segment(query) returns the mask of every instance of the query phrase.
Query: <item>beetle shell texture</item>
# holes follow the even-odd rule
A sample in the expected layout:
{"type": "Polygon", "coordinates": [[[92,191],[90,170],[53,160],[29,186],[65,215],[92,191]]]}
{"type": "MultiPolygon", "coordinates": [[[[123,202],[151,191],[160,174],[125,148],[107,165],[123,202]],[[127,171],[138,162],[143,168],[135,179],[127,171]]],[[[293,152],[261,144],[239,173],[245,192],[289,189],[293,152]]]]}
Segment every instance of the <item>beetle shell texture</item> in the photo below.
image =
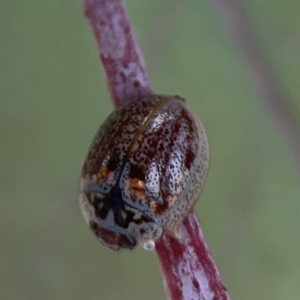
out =
{"type": "Polygon", "coordinates": [[[184,99],[177,96],[152,95],[138,102],[131,102],[119,107],[109,115],[98,131],[91,146],[83,166],[80,189],[80,205],[84,216],[89,225],[101,243],[112,250],[123,248],[133,249],[137,244],[148,249],[154,247],[155,243],[164,234],[178,235],[181,223],[198,198],[202,190],[209,165],[209,153],[207,137],[203,126],[198,118],[187,105],[184,99]]]}

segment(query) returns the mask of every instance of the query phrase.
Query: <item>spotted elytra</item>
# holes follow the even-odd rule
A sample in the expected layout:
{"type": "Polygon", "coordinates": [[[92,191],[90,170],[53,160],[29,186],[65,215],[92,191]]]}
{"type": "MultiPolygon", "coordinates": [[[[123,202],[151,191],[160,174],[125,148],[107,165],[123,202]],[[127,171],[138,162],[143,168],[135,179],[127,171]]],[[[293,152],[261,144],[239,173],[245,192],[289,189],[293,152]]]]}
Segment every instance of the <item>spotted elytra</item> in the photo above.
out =
{"type": "Polygon", "coordinates": [[[109,115],[98,131],[90,148],[83,167],[80,188],[80,205],[85,219],[100,242],[105,246],[113,250],[124,248],[131,249],[138,245],[142,246],[146,249],[154,249],[156,241],[164,234],[179,236],[179,227],[189,211],[193,207],[203,188],[209,164],[209,150],[207,138],[204,127],[198,118],[186,104],[184,99],[178,96],[152,95],[138,102],[132,102],[119,107],[109,115]]]}

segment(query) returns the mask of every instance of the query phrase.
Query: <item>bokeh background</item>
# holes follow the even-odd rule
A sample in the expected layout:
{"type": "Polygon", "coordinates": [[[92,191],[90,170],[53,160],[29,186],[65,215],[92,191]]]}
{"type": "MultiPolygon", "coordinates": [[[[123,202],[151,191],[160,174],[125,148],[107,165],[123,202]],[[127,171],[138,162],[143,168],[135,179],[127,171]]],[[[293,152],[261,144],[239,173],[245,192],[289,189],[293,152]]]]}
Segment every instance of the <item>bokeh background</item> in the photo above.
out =
{"type": "MultiPolygon", "coordinates": [[[[112,109],[104,77],[98,62],[96,47],[88,25],[82,13],[80,0],[18,1],[0,0],[0,184],[0,299],[16,300],[39,299],[107,300],[166,299],[155,254],[138,249],[131,251],[111,252],[98,243],[85,224],[78,206],[77,188],[82,164],[92,138],[100,124],[112,109]]],[[[210,1],[180,0],[159,0],[143,1],[127,0],[126,4],[145,58],[153,87],[157,92],[184,95],[206,126],[211,146],[211,167],[205,191],[196,207],[206,238],[226,285],[234,299],[300,299],[300,231],[299,226],[300,204],[300,181],[283,140],[279,135],[254,90],[242,61],[210,1]]],[[[296,0],[240,0],[253,22],[262,47],[293,107],[296,114],[300,117],[300,2],[296,0]]]]}

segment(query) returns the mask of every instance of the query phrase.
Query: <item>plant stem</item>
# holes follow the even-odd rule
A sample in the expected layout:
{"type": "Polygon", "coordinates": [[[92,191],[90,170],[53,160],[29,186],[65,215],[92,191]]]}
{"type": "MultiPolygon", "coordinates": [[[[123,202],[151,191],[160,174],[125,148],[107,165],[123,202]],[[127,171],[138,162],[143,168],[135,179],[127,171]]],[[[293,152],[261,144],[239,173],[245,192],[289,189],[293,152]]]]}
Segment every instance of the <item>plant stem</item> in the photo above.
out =
{"type": "Polygon", "coordinates": [[[164,284],[169,300],[187,300],[194,299],[213,300],[229,300],[230,297],[223,283],[217,268],[212,258],[207,245],[196,214],[192,211],[188,215],[181,227],[181,238],[176,238],[166,235],[157,243],[156,247],[157,253],[164,278],[164,284]]]}
{"type": "Polygon", "coordinates": [[[152,91],[144,65],[144,61],[134,35],[125,9],[120,0],[84,0],[84,7],[86,16],[90,23],[98,48],[101,61],[104,68],[113,104],[117,106],[133,101],[139,100],[152,93],[152,91]]]}
{"type": "MultiPolygon", "coordinates": [[[[137,101],[152,93],[151,88],[140,51],[136,42],[125,10],[121,0],[84,0],[85,12],[94,33],[101,59],[106,75],[113,103],[117,106],[133,101],[137,101]]],[[[167,294],[170,300],[189,300],[193,299],[218,300],[226,300],[231,299],[223,284],[216,266],[210,254],[203,236],[199,222],[194,212],[190,212],[188,216],[181,227],[181,237],[176,239],[166,235],[157,243],[156,250],[159,260],[167,294]]]]}

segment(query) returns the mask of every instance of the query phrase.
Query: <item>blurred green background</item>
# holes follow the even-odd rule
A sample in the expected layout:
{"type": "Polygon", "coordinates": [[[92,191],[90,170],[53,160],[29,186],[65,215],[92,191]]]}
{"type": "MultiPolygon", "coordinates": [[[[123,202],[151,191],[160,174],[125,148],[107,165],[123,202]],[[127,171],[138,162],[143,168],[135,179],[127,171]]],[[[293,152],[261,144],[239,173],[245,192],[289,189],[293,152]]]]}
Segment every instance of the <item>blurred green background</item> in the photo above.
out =
{"type": "MultiPolygon", "coordinates": [[[[95,239],[85,224],[78,206],[77,188],[82,164],[92,138],[100,124],[112,109],[104,77],[98,62],[96,47],[88,25],[82,13],[80,0],[18,1],[1,0],[0,8],[0,75],[0,195],[1,199],[0,222],[0,299],[18,300],[37,299],[109,300],[166,299],[155,254],[140,249],[115,253],[104,248],[95,239]]],[[[300,232],[299,228],[300,196],[299,182],[287,149],[252,87],[246,70],[223,25],[209,1],[157,0],[141,1],[127,0],[126,4],[145,58],[153,87],[157,92],[184,95],[205,124],[209,136],[211,149],[211,167],[205,191],[196,207],[206,238],[226,285],[234,299],[300,299],[300,232]]],[[[300,2],[296,0],[243,0],[242,4],[253,21],[264,51],[297,113],[300,118],[300,84],[300,2]]]]}

